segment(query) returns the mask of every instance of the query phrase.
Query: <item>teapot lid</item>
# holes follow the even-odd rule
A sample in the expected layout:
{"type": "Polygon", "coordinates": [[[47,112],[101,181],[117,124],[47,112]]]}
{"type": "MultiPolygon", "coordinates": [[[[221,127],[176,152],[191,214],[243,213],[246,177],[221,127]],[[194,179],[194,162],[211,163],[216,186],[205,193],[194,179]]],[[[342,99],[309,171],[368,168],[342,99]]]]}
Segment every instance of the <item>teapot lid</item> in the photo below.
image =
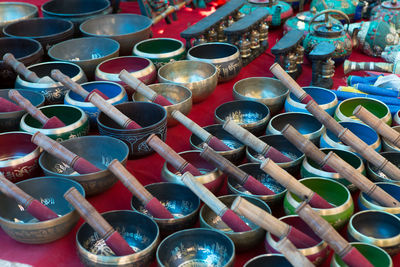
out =
{"type": "Polygon", "coordinates": [[[385,1],[381,4],[382,6],[383,7],[389,9],[400,9],[400,3],[396,0],[391,0],[389,1],[385,1]]]}
{"type": "Polygon", "coordinates": [[[329,22],[328,22],[324,24],[318,24],[313,26],[313,29],[316,34],[323,36],[328,36],[332,37],[335,36],[339,36],[341,35],[344,28],[345,27],[341,24],[329,22]]]}

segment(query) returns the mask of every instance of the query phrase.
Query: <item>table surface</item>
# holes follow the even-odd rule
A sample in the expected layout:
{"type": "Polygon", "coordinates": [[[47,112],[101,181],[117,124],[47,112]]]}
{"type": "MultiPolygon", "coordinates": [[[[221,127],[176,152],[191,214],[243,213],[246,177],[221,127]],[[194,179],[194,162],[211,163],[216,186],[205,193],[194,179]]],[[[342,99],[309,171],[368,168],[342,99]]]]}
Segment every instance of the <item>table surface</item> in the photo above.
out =
{"type": "MultiPolygon", "coordinates": [[[[49,244],[37,245],[31,245],[19,243],[7,236],[4,231],[0,229],[0,259],[29,264],[35,266],[82,266],[77,253],[75,242],[76,231],[83,222],[81,218],[75,228],[65,237],[49,244]]],[[[215,108],[225,102],[233,100],[232,89],[235,82],[248,77],[272,77],[269,67],[273,64],[274,58],[269,49],[243,69],[235,79],[225,83],[219,84],[213,94],[204,101],[194,105],[189,117],[201,126],[215,124],[213,117],[215,108]]],[[[177,13],[178,20],[169,25],[162,21],[152,27],[154,37],[171,37],[185,41],[178,35],[189,26],[215,11],[215,5],[208,5],[207,8],[201,9],[184,8],[177,13]]],[[[104,212],[114,210],[130,210],[131,193],[118,181],[112,188],[101,194],[88,199],[99,212],[104,212]]],[[[136,176],[144,185],[161,181],[161,170],[164,160],[155,153],[144,158],[135,160],[128,160],[127,169],[136,176]]],[[[190,150],[189,140],[190,132],[181,125],[168,128],[166,143],[178,152],[190,150]]],[[[235,266],[241,266],[251,258],[266,253],[262,243],[257,248],[245,253],[236,254],[235,266]]],[[[311,81],[311,65],[306,61],[303,65],[303,73],[296,81],[302,86],[308,86],[311,81]]],[[[121,2],[121,13],[133,13],[140,14],[137,2],[121,2]]],[[[270,30],[268,40],[270,49],[282,36],[282,27],[270,30]]],[[[346,84],[346,78],[343,74],[343,68],[338,66],[334,79],[334,88],[346,84]]],[[[359,61],[382,61],[362,54],[358,51],[354,51],[349,59],[359,61]]],[[[48,0],[30,0],[24,2],[31,2],[39,7],[48,0]]],[[[394,266],[400,266],[400,254],[393,258],[394,266]]],[[[226,185],[220,191],[218,195],[226,195],[226,185]]],[[[329,259],[327,259],[322,266],[329,266],[329,259]]],[[[155,262],[150,266],[156,266],[155,262]]]]}

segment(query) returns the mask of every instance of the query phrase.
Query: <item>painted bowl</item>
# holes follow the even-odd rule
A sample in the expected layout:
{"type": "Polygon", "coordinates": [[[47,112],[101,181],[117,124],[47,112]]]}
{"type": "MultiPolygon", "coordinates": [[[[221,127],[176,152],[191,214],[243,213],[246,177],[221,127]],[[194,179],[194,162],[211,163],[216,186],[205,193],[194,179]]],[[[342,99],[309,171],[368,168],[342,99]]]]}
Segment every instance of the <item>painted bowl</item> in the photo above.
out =
{"type": "Polygon", "coordinates": [[[72,180],[58,177],[39,177],[20,182],[15,184],[20,188],[56,213],[60,217],[45,221],[39,221],[27,212],[23,211],[14,199],[13,200],[0,192],[0,224],[3,230],[13,239],[22,243],[37,244],[49,243],[59,239],[68,234],[74,228],[80,217],[73,207],[63,197],[64,193],[72,187],[74,187],[83,195],[85,195],[84,190],[80,184],[72,180]]]}
{"type": "Polygon", "coordinates": [[[282,110],[284,102],[286,98],[289,93],[289,89],[284,86],[278,79],[265,77],[249,77],[241,80],[235,83],[233,87],[233,95],[234,99],[239,100],[251,100],[258,101],[268,106],[272,115],[276,114],[282,110]]]}
{"type": "Polygon", "coordinates": [[[236,77],[239,73],[242,67],[242,62],[239,50],[237,46],[227,43],[223,43],[214,42],[208,43],[201,44],[194,46],[188,50],[187,57],[190,60],[202,61],[214,64],[218,70],[218,82],[225,82],[230,80],[236,77]]]}
{"type": "MultiPolygon", "coordinates": [[[[69,90],[63,84],[59,82],[51,83],[33,83],[26,80],[18,74],[15,84],[15,88],[20,88],[33,91],[40,93],[45,96],[46,100],[46,104],[59,104],[63,103],[65,95],[69,90]]],[[[54,61],[50,62],[45,62],[33,65],[28,67],[28,69],[36,73],[40,77],[46,76],[50,77],[52,69],[58,69],[64,74],[70,77],[72,81],[80,84],[87,81],[87,77],[81,68],[77,65],[73,63],[67,62],[57,62],[54,61]]]]}
{"type": "MultiPolygon", "coordinates": [[[[382,138],[382,150],[386,152],[400,152],[400,148],[394,145],[383,137],[382,138]]],[[[393,126],[392,128],[399,133],[400,133],[400,126],[393,126]]]]}
{"type": "MultiPolygon", "coordinates": [[[[372,181],[377,182],[388,182],[398,184],[400,185],[400,181],[391,179],[385,174],[381,171],[377,171],[377,168],[368,162],[367,163],[367,168],[368,176],[372,181]]],[[[381,152],[380,154],[385,158],[399,168],[400,164],[400,152],[381,152]]]]}
{"type": "Polygon", "coordinates": [[[270,118],[271,117],[269,109],[265,104],[256,101],[246,100],[236,100],[234,101],[226,102],[217,107],[214,114],[214,120],[218,123],[222,124],[228,119],[232,120],[255,135],[258,136],[264,132],[270,118]]]}
{"type": "Polygon", "coordinates": [[[64,147],[89,161],[101,170],[100,172],[85,174],[77,174],[74,170],[59,159],[51,155],[47,152],[42,153],[39,159],[40,166],[48,176],[55,176],[62,177],[74,180],[80,183],[85,190],[88,196],[94,195],[103,192],[113,186],[117,179],[107,168],[108,164],[113,160],[116,159],[125,165],[128,154],[128,147],[121,141],[112,137],[102,136],[86,136],[63,141],[61,143],[64,147]]]}
{"type": "MultiPolygon", "coordinates": [[[[194,150],[190,151],[186,151],[177,153],[183,158],[189,162],[199,170],[203,174],[200,176],[195,176],[196,179],[214,193],[219,190],[224,181],[224,176],[222,172],[216,168],[211,164],[200,156],[200,151],[194,150]]],[[[162,168],[161,172],[161,176],[164,181],[182,184],[181,177],[175,169],[169,163],[165,162],[162,168]]]]}
{"type": "Polygon", "coordinates": [[[268,125],[266,130],[266,134],[281,134],[281,130],[288,124],[292,126],[304,136],[314,143],[314,144],[318,144],[321,136],[325,131],[325,127],[312,115],[308,113],[296,112],[288,112],[286,113],[282,113],[275,116],[271,118],[268,125]]]}
{"type": "Polygon", "coordinates": [[[194,266],[225,267],[234,266],[235,250],[234,244],[228,236],[216,230],[199,228],[194,229],[182,230],[169,236],[161,242],[157,250],[157,260],[158,266],[163,267],[194,266]]]}
{"type": "MultiPolygon", "coordinates": [[[[245,145],[243,144],[233,136],[229,133],[223,129],[221,124],[216,124],[203,127],[205,130],[220,140],[232,150],[226,151],[216,151],[216,152],[235,164],[239,164],[243,159],[245,152],[245,145]]],[[[190,144],[193,149],[202,151],[203,149],[202,145],[204,142],[199,138],[196,135],[192,134],[189,140],[190,144]]]]}
{"type": "MultiPolygon", "coordinates": [[[[239,216],[252,230],[244,232],[235,232],[224,223],[221,219],[221,217],[214,213],[207,205],[203,205],[200,211],[200,226],[203,228],[209,228],[217,230],[225,234],[232,240],[235,245],[235,251],[240,252],[247,251],[254,248],[261,243],[264,238],[266,231],[243,216],[239,216]]],[[[267,204],[261,200],[254,197],[250,197],[246,196],[245,199],[254,205],[271,214],[271,211],[267,204]]],[[[228,207],[230,207],[235,199],[236,199],[237,195],[224,195],[217,198],[228,207]]]]}
{"type": "Polygon", "coordinates": [[[89,80],[94,79],[94,75],[97,65],[106,60],[118,56],[120,47],[119,43],[116,41],[108,38],[100,37],[84,37],[64,41],[53,46],[48,50],[48,54],[51,59],[57,61],[62,61],[75,63],[81,67],[87,76],[89,80]]]}
{"type": "Polygon", "coordinates": [[[150,59],[155,65],[158,69],[162,66],[170,62],[177,61],[184,59],[186,55],[185,51],[185,47],[183,43],[177,39],[169,38],[150,38],[136,43],[133,49],[133,55],[134,55],[150,59]]]}
{"type": "Polygon", "coordinates": [[[38,10],[37,6],[29,3],[17,2],[4,2],[0,3],[0,37],[3,33],[3,28],[12,23],[19,21],[28,19],[33,18],[38,16],[38,10]]]}
{"type": "MultiPolygon", "coordinates": [[[[321,108],[326,111],[329,115],[333,116],[338,104],[338,100],[336,95],[330,90],[325,88],[317,87],[304,87],[303,90],[312,97],[321,108]]],[[[287,98],[285,102],[285,112],[301,112],[308,113],[310,112],[306,109],[306,105],[300,102],[296,96],[292,93],[290,93],[287,98]]]]}
{"type": "Polygon", "coordinates": [[[31,142],[32,134],[23,132],[7,132],[3,133],[0,133],[0,172],[2,172],[7,179],[15,183],[30,178],[40,176],[42,173],[38,164],[38,160],[41,152],[39,147],[31,142]]]}
{"type": "Polygon", "coordinates": [[[137,14],[113,14],[111,15],[99,16],[88,20],[82,23],[79,28],[84,36],[97,37],[107,37],[119,42],[120,46],[120,55],[131,55],[134,45],[140,41],[147,39],[151,36],[152,32],[151,33],[152,20],[148,17],[137,14]]]}
{"type": "Polygon", "coordinates": [[[174,232],[192,227],[197,221],[200,208],[200,200],[187,186],[175,183],[162,182],[160,183],[155,183],[144,186],[146,189],[155,197],[171,212],[174,217],[173,219],[161,219],[153,217],[149,212],[137,198],[133,195],[131,202],[131,207],[136,210],[152,218],[158,225],[162,236],[167,236],[174,232]]]}
{"type": "Polygon", "coordinates": [[[196,61],[182,60],[169,63],[159,68],[157,77],[160,83],[173,83],[181,85],[187,88],[192,91],[192,97],[194,103],[199,102],[206,99],[215,89],[217,85],[218,79],[218,72],[215,66],[206,62],[196,61]]]}
{"type": "Polygon", "coordinates": [[[156,249],[160,239],[158,226],[151,218],[136,211],[121,210],[105,212],[101,214],[106,221],[127,241],[129,245],[137,251],[136,253],[123,256],[116,256],[92,228],[86,222],[77,230],[76,239],[77,249],[81,262],[86,266],[114,267],[115,266],[123,267],[134,266],[149,266],[154,259],[156,249]]]}
{"type": "MultiPolygon", "coordinates": [[[[0,112],[0,132],[15,131],[19,129],[20,122],[22,117],[26,112],[23,110],[18,111],[8,112],[0,112]]],[[[45,99],[43,95],[39,93],[28,90],[17,89],[20,94],[31,102],[35,107],[39,107],[43,106],[45,99]]],[[[9,101],[13,102],[8,96],[10,89],[4,89],[0,91],[0,97],[1,97],[9,101]]]]}
{"type": "Polygon", "coordinates": [[[77,107],[65,105],[51,105],[38,108],[49,118],[55,116],[59,118],[66,126],[57,128],[49,129],[43,129],[42,127],[43,125],[29,114],[25,114],[22,118],[20,124],[20,129],[27,132],[33,134],[39,131],[51,138],[59,142],[73,138],[87,135],[89,132],[89,121],[88,117],[85,112],[81,109],[77,107]]]}
{"type": "MultiPolygon", "coordinates": [[[[333,208],[325,209],[314,209],[318,214],[332,225],[335,229],[340,230],[347,224],[354,211],[354,207],[353,200],[349,191],[344,185],[332,180],[324,178],[304,178],[299,181],[333,205],[333,208]]],[[[302,201],[295,195],[287,191],[284,201],[285,214],[296,214],[295,209],[302,201]]]]}
{"type": "MultiPolygon", "coordinates": [[[[152,90],[168,99],[173,105],[164,106],[167,112],[167,126],[173,126],[179,123],[170,115],[174,110],[178,110],[184,114],[184,115],[188,115],[192,107],[192,92],[187,88],[183,86],[175,84],[165,83],[159,83],[150,85],[149,86],[152,90]]],[[[139,93],[135,93],[132,97],[134,101],[142,101],[149,102],[151,101],[139,93]]]]}
{"type": "Polygon", "coordinates": [[[392,256],[396,255],[400,250],[400,218],[392,214],[382,211],[365,210],[357,213],[352,216],[349,222],[348,229],[348,237],[351,242],[361,242],[377,246],[383,249],[392,256]]]}
{"type": "Polygon", "coordinates": [[[281,254],[264,254],[255,257],[246,262],[243,267],[251,267],[270,266],[289,267],[293,267],[293,265],[281,254]]]}
{"type": "Polygon", "coordinates": [[[127,102],[115,105],[117,109],[143,127],[139,129],[124,129],[102,112],[98,115],[97,120],[100,135],[110,136],[119,139],[128,145],[129,149],[129,158],[145,156],[154,152],[147,144],[146,141],[151,134],[155,134],[159,136],[161,140],[165,141],[167,129],[167,111],[160,105],[148,102],[127,102]]]}
{"type": "Polygon", "coordinates": [[[393,118],[393,125],[396,126],[400,125],[400,110],[396,112],[393,118]]]}

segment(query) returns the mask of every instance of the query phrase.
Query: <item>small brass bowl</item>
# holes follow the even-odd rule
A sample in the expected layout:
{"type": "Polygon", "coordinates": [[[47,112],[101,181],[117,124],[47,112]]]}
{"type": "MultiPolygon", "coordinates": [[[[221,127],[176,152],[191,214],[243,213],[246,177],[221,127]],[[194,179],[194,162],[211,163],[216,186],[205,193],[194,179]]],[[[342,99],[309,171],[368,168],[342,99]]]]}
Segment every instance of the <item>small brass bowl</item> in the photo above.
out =
{"type": "MultiPolygon", "coordinates": [[[[225,234],[232,240],[235,245],[235,250],[238,252],[248,251],[248,250],[252,249],[262,242],[265,235],[266,231],[243,216],[239,216],[252,230],[244,232],[235,232],[224,223],[221,219],[221,217],[217,216],[207,205],[203,205],[200,211],[200,226],[203,228],[208,228],[215,229],[225,234]]],[[[271,211],[267,204],[261,200],[254,197],[244,196],[245,199],[254,205],[260,208],[268,213],[271,213],[271,211]]],[[[228,207],[230,207],[237,196],[238,195],[224,195],[217,198],[228,207]]]]}
{"type": "Polygon", "coordinates": [[[126,240],[131,247],[135,249],[136,253],[124,256],[116,256],[111,250],[92,228],[86,223],[82,224],[78,230],[76,236],[76,242],[80,259],[85,266],[116,267],[125,267],[132,266],[136,267],[145,266],[149,266],[154,259],[156,249],[160,239],[159,234],[159,229],[156,223],[151,218],[136,211],[122,210],[105,212],[101,214],[106,221],[126,240]]]}
{"type": "Polygon", "coordinates": [[[392,214],[382,211],[365,210],[357,213],[352,216],[347,229],[348,233],[348,237],[351,242],[361,242],[377,246],[383,249],[392,256],[396,255],[400,250],[400,218],[392,214]]]}
{"type": "Polygon", "coordinates": [[[158,81],[161,83],[173,83],[181,85],[187,88],[192,91],[193,102],[195,103],[206,99],[215,89],[217,85],[218,79],[218,73],[216,67],[210,63],[198,61],[183,60],[172,62],[161,67],[158,71],[158,81]]]}
{"type": "Polygon", "coordinates": [[[38,17],[38,10],[37,6],[34,5],[29,3],[19,2],[3,2],[1,3],[0,4],[0,36],[2,36],[3,32],[3,28],[12,23],[32,18],[37,17],[38,17]]]}
{"type": "MultiPolygon", "coordinates": [[[[381,171],[377,171],[377,168],[368,162],[367,163],[367,168],[368,176],[372,181],[377,182],[388,182],[400,185],[400,181],[391,179],[392,178],[388,178],[386,174],[385,174],[381,171]]],[[[400,152],[381,152],[380,154],[385,158],[399,168],[400,164],[400,152]]]]}
{"type": "Polygon", "coordinates": [[[47,152],[42,153],[39,159],[39,163],[45,174],[49,176],[55,176],[62,177],[74,180],[80,183],[84,188],[88,196],[94,195],[103,192],[113,186],[117,179],[107,168],[108,164],[115,158],[125,165],[128,155],[128,147],[121,141],[112,137],[100,136],[85,136],[61,142],[61,144],[69,150],[84,158],[96,166],[101,169],[101,171],[87,174],[78,174],[69,166],[59,159],[54,157],[47,152]]]}
{"type": "MultiPolygon", "coordinates": [[[[390,151],[395,152],[400,152],[400,148],[394,145],[390,142],[384,138],[382,136],[382,150],[390,152],[390,151]]],[[[392,128],[396,131],[400,133],[400,126],[393,126],[392,128]]]]}
{"type": "MultiPolygon", "coordinates": [[[[194,150],[190,151],[179,152],[178,154],[198,169],[202,174],[201,176],[195,176],[196,180],[201,183],[214,193],[219,190],[224,181],[224,176],[222,172],[216,168],[211,164],[200,156],[200,151],[194,150]]],[[[169,163],[165,162],[162,168],[161,172],[161,176],[164,181],[182,184],[184,183],[181,180],[180,176],[175,169],[169,163]]]]}
{"type": "Polygon", "coordinates": [[[289,267],[293,267],[293,265],[281,254],[264,254],[255,257],[246,262],[243,267],[251,267],[270,266],[289,267]]]}
{"type": "MultiPolygon", "coordinates": [[[[172,111],[178,110],[185,115],[188,115],[192,107],[192,92],[187,88],[183,86],[175,84],[165,83],[160,83],[156,84],[148,85],[152,90],[168,99],[173,105],[164,106],[167,112],[167,126],[173,126],[179,123],[171,116],[172,111]]],[[[139,93],[135,93],[131,98],[135,101],[140,101],[149,102],[151,101],[139,93]]]]}
{"type": "Polygon", "coordinates": [[[157,260],[158,266],[163,267],[194,266],[223,267],[229,267],[234,265],[235,251],[234,244],[228,236],[216,230],[200,228],[196,228],[194,229],[182,230],[169,236],[161,242],[157,250],[157,260]]]}
{"type": "Polygon", "coordinates": [[[84,190],[80,184],[72,180],[62,177],[43,177],[35,178],[20,182],[15,184],[20,188],[27,193],[55,212],[60,217],[45,221],[39,221],[27,212],[23,211],[14,199],[9,198],[0,192],[0,224],[2,228],[10,237],[19,242],[31,244],[40,244],[52,242],[61,238],[66,235],[72,230],[79,219],[79,215],[75,210],[63,197],[64,193],[72,187],[74,187],[83,195],[85,195],[84,190]]]}
{"type": "Polygon", "coordinates": [[[264,104],[269,108],[272,115],[274,115],[281,111],[286,98],[289,93],[289,89],[284,86],[278,79],[265,77],[249,77],[241,80],[235,83],[233,87],[233,93],[234,99],[239,100],[253,100],[258,101],[264,104]]]}
{"type": "Polygon", "coordinates": [[[228,119],[232,120],[255,135],[258,136],[264,132],[268,122],[271,116],[269,109],[266,105],[260,102],[248,100],[236,100],[234,101],[226,102],[217,107],[214,114],[214,120],[218,123],[222,124],[228,119]]]}
{"type": "Polygon", "coordinates": [[[197,221],[200,205],[200,200],[187,186],[175,183],[162,182],[160,183],[155,183],[144,186],[154,197],[155,197],[171,212],[174,217],[173,219],[161,219],[152,217],[148,211],[134,195],[131,201],[131,207],[136,210],[152,218],[158,225],[162,236],[167,236],[174,232],[192,227],[197,221]]]}
{"type": "MultiPolygon", "coordinates": [[[[235,164],[239,164],[243,159],[245,152],[245,146],[238,140],[233,136],[223,129],[221,124],[216,124],[203,127],[205,130],[222,141],[226,145],[232,150],[226,151],[216,151],[216,152],[235,164]]],[[[193,149],[203,151],[202,145],[204,142],[199,138],[195,135],[193,133],[190,137],[190,144],[193,149]]]]}

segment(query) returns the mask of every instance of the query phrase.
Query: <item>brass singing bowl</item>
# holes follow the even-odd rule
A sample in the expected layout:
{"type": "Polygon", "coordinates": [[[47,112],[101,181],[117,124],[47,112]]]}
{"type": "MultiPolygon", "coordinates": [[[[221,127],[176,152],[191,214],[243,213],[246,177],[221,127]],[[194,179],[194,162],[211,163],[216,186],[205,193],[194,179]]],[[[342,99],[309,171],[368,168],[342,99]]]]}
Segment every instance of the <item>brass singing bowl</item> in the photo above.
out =
{"type": "Polygon", "coordinates": [[[289,267],[293,267],[293,265],[281,254],[264,254],[255,257],[246,262],[243,267],[251,267],[270,266],[289,267]]]}
{"type": "Polygon", "coordinates": [[[192,91],[193,102],[195,103],[206,99],[215,89],[217,85],[218,79],[218,73],[216,67],[210,63],[198,61],[183,60],[171,62],[161,67],[158,71],[158,78],[159,82],[164,83],[174,83],[186,87],[192,91]]]}
{"type": "MultiPolygon", "coordinates": [[[[367,168],[368,176],[372,181],[377,182],[388,182],[400,185],[400,181],[389,178],[388,176],[381,171],[377,171],[377,168],[373,165],[368,162],[367,163],[367,168]]],[[[386,159],[393,164],[398,167],[400,166],[400,152],[381,152],[380,154],[386,159]]]]}
{"type": "Polygon", "coordinates": [[[158,226],[154,220],[147,216],[135,211],[123,210],[117,210],[103,213],[101,214],[106,221],[119,233],[136,252],[132,254],[123,256],[116,256],[111,250],[93,229],[93,228],[86,223],[82,224],[78,230],[76,236],[76,242],[80,259],[85,266],[115,267],[142,266],[149,266],[154,259],[156,249],[160,239],[158,226]]]}
{"type": "Polygon", "coordinates": [[[68,234],[79,220],[79,215],[75,210],[63,197],[64,193],[72,187],[75,187],[84,197],[85,193],[83,187],[78,183],[70,179],[51,176],[46,176],[23,181],[15,184],[20,188],[56,213],[59,217],[49,220],[43,221],[39,221],[27,212],[23,210],[19,204],[14,200],[1,193],[0,194],[0,224],[2,228],[10,237],[19,242],[31,244],[39,244],[48,243],[59,239],[68,234]]]}
{"type": "Polygon", "coordinates": [[[4,27],[12,23],[23,20],[36,17],[38,16],[38,8],[34,5],[29,3],[17,2],[3,2],[1,3],[0,4],[0,36],[2,36],[4,27]]]}
{"type": "MultiPolygon", "coordinates": [[[[395,152],[400,152],[400,148],[396,146],[383,137],[382,138],[382,150],[390,152],[390,151],[395,152]]],[[[391,127],[396,131],[400,133],[400,126],[398,125],[396,126],[391,127]]]]}

